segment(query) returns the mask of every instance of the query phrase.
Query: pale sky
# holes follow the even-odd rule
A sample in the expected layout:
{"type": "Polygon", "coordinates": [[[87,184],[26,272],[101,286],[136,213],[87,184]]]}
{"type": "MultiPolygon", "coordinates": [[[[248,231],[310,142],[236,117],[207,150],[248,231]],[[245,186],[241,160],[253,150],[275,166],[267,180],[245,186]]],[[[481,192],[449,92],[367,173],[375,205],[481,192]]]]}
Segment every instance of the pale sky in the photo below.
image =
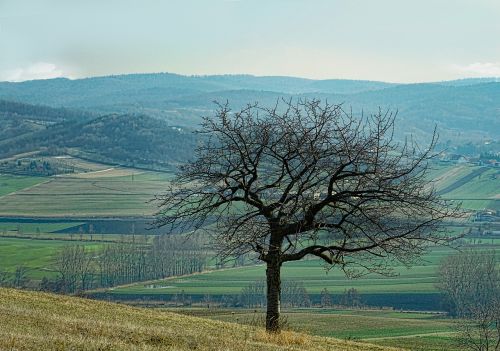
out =
{"type": "Polygon", "coordinates": [[[500,77],[500,0],[178,0],[0,0],[0,80],[20,81],[64,76],[74,78],[115,74],[151,72],[169,72],[183,74],[228,74],[283,75],[323,79],[332,78],[361,79],[403,82],[435,81],[469,77],[500,77]]]}

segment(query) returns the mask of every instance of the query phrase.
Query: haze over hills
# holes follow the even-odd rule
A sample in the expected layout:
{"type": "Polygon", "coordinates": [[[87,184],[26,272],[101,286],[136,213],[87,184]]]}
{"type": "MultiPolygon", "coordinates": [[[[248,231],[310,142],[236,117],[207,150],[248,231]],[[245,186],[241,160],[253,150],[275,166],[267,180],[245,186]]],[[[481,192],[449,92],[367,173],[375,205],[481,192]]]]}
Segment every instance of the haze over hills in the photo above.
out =
{"type": "Polygon", "coordinates": [[[94,159],[129,164],[176,164],[189,158],[196,143],[196,137],[190,132],[198,127],[202,116],[211,114],[215,107],[214,101],[229,102],[233,110],[257,101],[262,105],[273,105],[281,98],[318,98],[334,103],[342,103],[345,109],[357,115],[389,110],[398,111],[396,135],[399,139],[411,135],[425,142],[437,125],[441,142],[451,144],[477,143],[499,138],[500,132],[500,83],[498,78],[469,79],[419,84],[400,84],[370,81],[342,80],[317,80],[289,77],[259,77],[248,75],[190,76],[165,73],[111,76],[71,80],[63,78],[16,83],[0,82],[0,117],[3,127],[0,133],[0,156],[9,156],[16,153],[31,151],[42,148],[63,148],[77,150],[94,159]]]}

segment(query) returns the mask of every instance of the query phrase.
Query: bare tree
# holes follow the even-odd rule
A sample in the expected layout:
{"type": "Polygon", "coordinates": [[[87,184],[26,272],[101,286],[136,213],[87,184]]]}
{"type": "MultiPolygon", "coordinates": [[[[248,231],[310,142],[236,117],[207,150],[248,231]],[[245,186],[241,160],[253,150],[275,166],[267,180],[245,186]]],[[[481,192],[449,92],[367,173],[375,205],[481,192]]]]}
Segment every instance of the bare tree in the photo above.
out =
{"type": "Polygon", "coordinates": [[[9,284],[9,280],[10,276],[9,272],[5,271],[0,271],[0,287],[7,287],[9,284]]]}
{"type": "Polygon", "coordinates": [[[497,258],[494,251],[477,251],[469,250],[450,256],[444,260],[440,267],[440,280],[439,287],[444,293],[449,311],[453,315],[459,318],[457,324],[459,331],[458,341],[461,346],[470,350],[481,351],[500,350],[500,271],[497,258]]]}
{"type": "Polygon", "coordinates": [[[349,275],[387,271],[389,261],[394,259],[409,265],[430,244],[447,242],[450,238],[441,231],[440,221],[457,213],[438,197],[427,181],[427,162],[435,156],[432,151],[436,141],[435,136],[427,149],[422,149],[412,141],[397,143],[393,138],[395,114],[389,112],[357,117],[343,110],[341,106],[322,103],[318,100],[301,100],[279,103],[270,108],[253,104],[233,113],[227,104],[219,105],[214,117],[205,117],[200,132],[205,141],[197,148],[196,160],[183,166],[169,189],[157,198],[159,202],[156,224],[186,231],[206,227],[214,236],[220,253],[223,257],[234,256],[254,251],[267,266],[267,306],[266,327],[268,331],[279,331],[281,266],[284,262],[300,260],[309,254],[318,257],[331,265],[338,265],[349,275]]]}
{"type": "Polygon", "coordinates": [[[72,293],[78,290],[85,290],[88,286],[91,273],[92,254],[82,245],[72,245],[70,246],[64,246],[60,252],[56,256],[54,268],[60,275],[63,290],[66,292],[72,293]]]}
{"type": "Polygon", "coordinates": [[[28,269],[26,266],[21,265],[20,266],[16,266],[13,277],[13,286],[16,288],[24,288],[29,279],[27,277],[28,269]]]}

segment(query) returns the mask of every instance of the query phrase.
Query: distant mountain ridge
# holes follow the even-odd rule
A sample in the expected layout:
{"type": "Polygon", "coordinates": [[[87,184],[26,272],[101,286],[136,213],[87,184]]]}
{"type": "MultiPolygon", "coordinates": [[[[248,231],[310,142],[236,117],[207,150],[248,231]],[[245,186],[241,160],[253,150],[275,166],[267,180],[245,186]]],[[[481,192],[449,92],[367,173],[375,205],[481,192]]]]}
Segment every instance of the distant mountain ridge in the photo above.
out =
{"type": "MultiPolygon", "coordinates": [[[[68,130],[62,131],[56,128],[80,128],[80,132],[91,130],[103,136],[99,128],[90,127],[97,117],[104,115],[107,122],[125,127],[127,118],[146,125],[135,124],[135,134],[126,134],[131,141],[138,137],[137,145],[142,145],[140,129],[152,130],[154,143],[163,142],[159,135],[165,130],[165,136],[180,143],[181,137],[194,146],[194,138],[188,131],[198,128],[202,116],[211,115],[215,107],[213,101],[228,102],[234,110],[257,101],[262,105],[274,105],[279,99],[318,98],[333,103],[342,103],[345,109],[357,115],[389,110],[398,111],[396,135],[399,139],[409,135],[426,142],[436,125],[443,143],[462,144],[500,138],[500,82],[498,78],[479,78],[440,82],[401,84],[372,81],[332,79],[322,80],[278,76],[260,77],[246,75],[186,76],[168,73],[120,75],[72,80],[62,78],[14,83],[0,82],[0,120],[6,128],[0,131],[0,154],[5,154],[5,148],[10,144],[20,145],[20,139],[29,145],[39,145],[42,139],[55,130],[84,144],[84,140],[68,130]],[[168,126],[180,127],[184,134],[171,134],[180,132],[168,126]],[[89,124],[85,128],[77,123],[89,124]]],[[[168,162],[179,161],[187,155],[177,158],[167,152],[163,155],[168,162]]],[[[58,144],[68,146],[70,141],[54,137],[58,144]]],[[[114,146],[110,149],[133,151],[128,147],[114,146]]],[[[158,159],[150,149],[147,154],[157,163],[158,159]]],[[[121,142],[112,135],[108,135],[107,141],[121,142]]],[[[114,133],[112,128],[106,127],[107,133],[114,133]]],[[[86,133],[86,139],[90,142],[90,134],[86,133]]]]}

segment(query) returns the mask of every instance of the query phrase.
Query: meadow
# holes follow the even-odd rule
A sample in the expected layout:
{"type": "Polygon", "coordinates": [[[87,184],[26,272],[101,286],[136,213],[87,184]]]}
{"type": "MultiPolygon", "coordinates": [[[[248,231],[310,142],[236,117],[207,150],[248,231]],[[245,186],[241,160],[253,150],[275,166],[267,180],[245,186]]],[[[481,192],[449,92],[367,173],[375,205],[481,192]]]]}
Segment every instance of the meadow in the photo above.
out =
{"type": "Polygon", "coordinates": [[[47,179],[42,177],[36,177],[20,176],[12,175],[0,174],[0,197],[14,192],[34,186],[43,182],[47,181],[47,179]]]}
{"type": "MultiPolygon", "coordinates": [[[[151,201],[155,194],[160,194],[168,185],[174,174],[139,170],[130,168],[108,166],[76,159],[71,159],[77,169],[85,169],[85,172],[51,177],[22,177],[11,175],[0,175],[0,216],[55,217],[104,217],[151,216],[157,209],[155,203],[151,201]]],[[[435,164],[429,174],[430,181],[438,191],[443,191],[442,196],[447,199],[462,202],[464,209],[478,210],[485,209],[500,209],[500,173],[499,169],[467,165],[435,164]]]]}
{"type": "MultiPolygon", "coordinates": [[[[0,271],[14,272],[17,266],[23,266],[28,269],[26,277],[37,281],[45,276],[51,278],[57,275],[53,268],[55,256],[65,246],[71,244],[67,241],[59,240],[36,240],[16,238],[0,237],[0,271]]],[[[103,244],[79,242],[89,248],[97,248],[103,244]]]]}
{"type": "MultiPolygon", "coordinates": [[[[99,171],[77,175],[52,177],[42,180],[37,186],[31,187],[28,181],[14,178],[11,182],[10,193],[4,194],[0,199],[0,216],[57,217],[90,217],[151,216],[156,210],[156,206],[150,202],[154,195],[161,192],[167,185],[171,175],[163,173],[152,172],[138,173],[134,170],[118,169],[99,171]]],[[[11,178],[14,176],[4,176],[4,178],[11,178]]]]}
{"type": "MultiPolygon", "coordinates": [[[[68,228],[74,228],[85,224],[85,218],[138,217],[150,216],[158,209],[150,200],[164,189],[172,178],[172,174],[105,165],[68,157],[62,159],[80,173],[49,177],[24,177],[12,175],[0,175],[0,217],[4,216],[6,220],[0,222],[0,233],[4,236],[22,236],[34,239],[57,239],[40,241],[2,238],[2,249],[0,259],[1,265],[12,267],[23,262],[23,257],[39,257],[40,265],[46,268],[57,248],[66,243],[63,239],[74,239],[75,235],[60,233],[68,228]],[[61,222],[53,223],[46,222],[28,223],[11,220],[7,217],[61,218],[61,222]],[[25,244],[38,249],[18,250],[13,246],[25,244]],[[64,222],[64,218],[77,218],[71,221],[64,222]]],[[[397,293],[401,292],[426,293],[435,292],[436,266],[441,258],[452,252],[446,248],[435,248],[419,263],[408,269],[403,266],[395,266],[396,277],[370,275],[357,280],[348,280],[342,272],[334,270],[326,271],[317,260],[290,263],[284,266],[283,280],[302,280],[311,294],[318,294],[325,285],[332,294],[342,293],[345,288],[354,287],[362,293],[397,293]]],[[[499,201],[499,169],[466,165],[434,164],[429,175],[438,190],[452,189],[442,194],[445,198],[462,201],[471,208],[496,208],[499,201]],[[470,174],[479,174],[473,178],[470,174]]],[[[264,278],[264,267],[255,266],[223,271],[169,281],[170,289],[149,289],[140,284],[114,290],[114,294],[174,294],[183,290],[195,294],[238,294],[245,285],[264,278]]],[[[130,234],[130,230],[123,233],[103,231],[93,236],[93,240],[116,241],[118,237],[111,234],[130,234]]],[[[29,265],[36,269],[36,259],[28,258],[29,265]]],[[[85,230],[80,236],[85,240],[91,239],[85,230]]],[[[457,233],[464,228],[456,228],[457,233]]]]}
{"type": "MultiPolygon", "coordinates": [[[[12,272],[19,266],[28,267],[27,278],[38,281],[44,276],[55,278],[56,274],[53,268],[55,255],[66,245],[76,243],[98,248],[105,242],[129,241],[132,237],[130,232],[103,231],[92,236],[85,232],[77,234],[63,233],[67,229],[85,225],[87,221],[103,218],[131,218],[150,217],[157,209],[150,200],[167,186],[172,178],[172,174],[95,164],[75,158],[75,166],[84,171],[74,174],[50,177],[23,177],[11,175],[0,175],[0,216],[5,218],[0,223],[0,271],[12,272]],[[14,217],[36,218],[37,222],[16,221],[14,217]],[[43,221],[57,217],[59,222],[43,221]]],[[[284,306],[288,326],[293,330],[319,336],[353,340],[361,340],[380,345],[402,347],[414,350],[457,350],[453,343],[454,321],[433,313],[405,313],[387,310],[352,310],[316,309],[300,310],[284,306]]],[[[437,287],[437,271],[439,262],[455,250],[445,247],[435,247],[411,268],[394,263],[394,276],[369,275],[356,279],[349,279],[338,269],[328,269],[316,259],[287,263],[283,266],[282,280],[302,282],[316,305],[324,287],[330,295],[338,297],[350,288],[356,288],[365,306],[389,306],[419,310],[441,308],[437,287]]],[[[256,264],[243,267],[229,267],[219,270],[149,282],[142,282],[93,292],[112,299],[131,301],[136,299],[167,301],[177,294],[193,295],[200,301],[206,297],[217,299],[224,295],[238,296],[247,285],[265,279],[265,266],[256,264]]],[[[469,210],[499,209],[500,193],[499,170],[493,168],[483,169],[477,166],[440,164],[434,167],[429,177],[445,199],[463,202],[464,208],[469,210]]],[[[250,324],[262,319],[259,311],[194,308],[187,310],[177,308],[175,311],[223,321],[250,324]]],[[[463,244],[480,248],[500,250],[500,238],[487,237],[464,239],[463,244]]],[[[9,336],[17,348],[22,349],[16,330],[10,329],[9,336]]],[[[102,345],[115,345],[104,336],[102,345]]],[[[73,345],[78,345],[81,335],[77,334],[73,345]]],[[[451,228],[456,233],[463,231],[464,227],[451,228]]],[[[144,236],[144,241],[151,242],[153,236],[144,236]]],[[[53,334],[54,340],[60,340],[62,336],[53,334]]],[[[304,345],[287,347],[302,349],[304,345]]],[[[145,335],[141,328],[140,335],[145,335]]]]}
{"type": "Polygon", "coordinates": [[[497,168],[488,168],[463,164],[457,165],[439,165],[434,165],[429,175],[436,189],[443,198],[461,202],[464,209],[477,210],[489,209],[500,210],[500,170],[497,168]]]}
{"type": "MultiPolygon", "coordinates": [[[[382,310],[346,310],[324,309],[309,309],[305,310],[293,309],[284,311],[287,329],[314,335],[366,342],[385,346],[402,347],[417,351],[440,351],[444,350],[453,351],[461,350],[455,343],[454,338],[456,330],[454,329],[456,321],[438,314],[422,313],[411,313],[382,310]]],[[[264,317],[263,311],[202,309],[195,309],[170,309],[175,312],[234,323],[254,325],[262,322],[264,317]]]]}
{"type": "Polygon", "coordinates": [[[19,291],[0,288],[0,350],[141,350],[145,351],[162,350],[175,350],[179,351],[196,350],[206,351],[227,350],[253,351],[310,350],[379,351],[402,350],[375,345],[286,331],[278,335],[271,335],[259,328],[189,316],[185,316],[165,311],[150,309],[142,309],[105,302],[36,292],[19,291]]]}
{"type": "MultiPolygon", "coordinates": [[[[400,264],[393,267],[393,276],[388,276],[377,274],[370,274],[354,279],[347,278],[341,270],[337,268],[327,269],[319,260],[315,259],[284,263],[282,270],[282,281],[290,281],[301,282],[306,289],[311,300],[315,305],[320,303],[322,290],[326,288],[334,303],[338,302],[347,289],[353,288],[357,290],[363,305],[377,307],[385,306],[390,308],[407,310],[436,311],[442,310],[442,303],[437,286],[438,280],[438,268],[442,259],[455,252],[453,248],[441,247],[435,247],[419,261],[410,268],[400,264]]],[[[136,283],[93,292],[96,296],[134,302],[143,301],[147,304],[153,301],[173,301],[175,297],[183,294],[192,296],[195,301],[204,301],[207,297],[217,302],[224,296],[238,297],[244,288],[257,281],[263,281],[265,277],[265,265],[257,265],[222,269],[189,276],[167,278],[161,281],[136,283]]],[[[468,246],[483,249],[494,249],[500,252],[500,239],[489,239],[480,241],[468,242],[468,246]]]]}

